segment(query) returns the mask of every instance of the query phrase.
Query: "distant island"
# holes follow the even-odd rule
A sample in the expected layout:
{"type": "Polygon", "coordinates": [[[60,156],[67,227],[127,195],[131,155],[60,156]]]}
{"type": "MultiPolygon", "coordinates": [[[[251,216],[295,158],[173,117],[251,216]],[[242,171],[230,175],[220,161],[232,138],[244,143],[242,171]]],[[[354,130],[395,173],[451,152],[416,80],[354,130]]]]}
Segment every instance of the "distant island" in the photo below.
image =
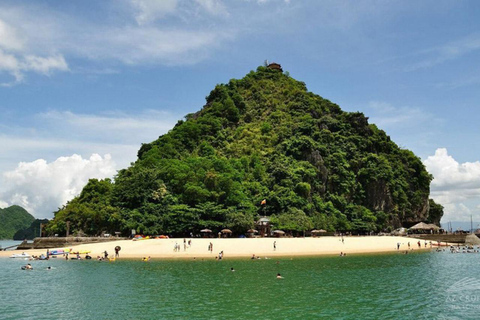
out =
{"type": "Polygon", "coordinates": [[[174,128],[151,143],[142,144],[138,152],[138,159],[127,168],[119,171],[114,180],[91,179],[79,195],[59,209],[46,228],[48,234],[66,235],[67,229],[74,235],[98,235],[103,232],[112,233],[118,231],[128,236],[132,229],[141,234],[164,234],[172,236],[196,234],[206,227],[214,232],[227,227],[237,236],[253,228],[260,217],[267,215],[270,225],[294,235],[313,229],[360,234],[389,231],[401,226],[408,227],[420,221],[438,224],[443,214],[443,207],[428,198],[432,178],[414,152],[401,148],[361,112],[345,112],[337,105],[307,90],[305,83],[295,80],[277,64],[259,67],[241,79],[232,79],[226,84],[217,85],[206,98],[206,103],[200,111],[187,115],[174,128]]]}

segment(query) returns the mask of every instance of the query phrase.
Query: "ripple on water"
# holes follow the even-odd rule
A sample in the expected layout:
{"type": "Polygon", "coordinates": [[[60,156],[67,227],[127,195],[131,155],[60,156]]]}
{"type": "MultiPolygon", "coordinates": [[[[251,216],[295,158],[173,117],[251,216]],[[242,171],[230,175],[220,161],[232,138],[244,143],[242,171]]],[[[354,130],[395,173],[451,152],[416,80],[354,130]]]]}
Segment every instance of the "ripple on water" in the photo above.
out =
{"type": "Polygon", "coordinates": [[[446,303],[446,291],[453,283],[467,277],[479,280],[479,255],[474,254],[422,253],[405,255],[400,254],[282,259],[258,260],[242,259],[182,261],[167,261],[155,260],[148,262],[119,260],[114,263],[91,261],[66,261],[61,259],[46,261],[32,261],[34,271],[23,271],[19,268],[27,262],[14,259],[0,259],[0,272],[2,276],[0,283],[2,319],[41,319],[117,319],[133,318],[156,319],[277,319],[332,318],[353,319],[422,318],[446,316],[468,319],[472,314],[472,309],[460,310],[454,309],[452,303],[446,303]],[[279,280],[274,276],[280,272],[285,278],[279,280]],[[49,264],[54,270],[45,270],[49,264]],[[230,272],[232,266],[236,271],[230,272]]]}

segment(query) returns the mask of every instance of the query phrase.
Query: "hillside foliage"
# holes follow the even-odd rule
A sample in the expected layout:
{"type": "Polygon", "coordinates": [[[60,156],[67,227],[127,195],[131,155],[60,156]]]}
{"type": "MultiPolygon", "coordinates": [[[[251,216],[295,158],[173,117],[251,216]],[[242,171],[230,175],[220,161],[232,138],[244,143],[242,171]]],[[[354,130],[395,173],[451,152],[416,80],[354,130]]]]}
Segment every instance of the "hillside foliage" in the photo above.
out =
{"type": "Polygon", "coordinates": [[[4,209],[0,209],[0,239],[13,239],[15,234],[20,230],[30,227],[35,218],[23,208],[16,205],[14,205],[4,209]]]}
{"type": "Polygon", "coordinates": [[[204,228],[215,230],[230,228],[238,235],[253,227],[255,220],[264,215],[270,216],[275,228],[295,233],[315,229],[364,233],[381,231],[426,220],[438,223],[443,211],[428,199],[431,177],[418,157],[410,151],[398,147],[386,133],[373,124],[361,112],[345,112],[337,105],[307,90],[305,84],[281,72],[264,67],[260,67],[239,80],[233,79],[226,84],[217,85],[206,98],[206,104],[199,112],[188,115],[166,134],[151,143],[142,144],[136,161],[128,168],[120,170],[113,181],[91,179],[78,196],[57,211],[47,230],[51,233],[65,234],[67,220],[71,222],[71,233],[79,232],[94,235],[104,232],[122,231],[126,235],[132,229],[145,234],[165,234],[180,236],[195,233],[204,228]],[[429,208],[432,204],[436,210],[434,216],[429,217],[429,208]],[[266,206],[259,205],[266,198],[266,206]]]}

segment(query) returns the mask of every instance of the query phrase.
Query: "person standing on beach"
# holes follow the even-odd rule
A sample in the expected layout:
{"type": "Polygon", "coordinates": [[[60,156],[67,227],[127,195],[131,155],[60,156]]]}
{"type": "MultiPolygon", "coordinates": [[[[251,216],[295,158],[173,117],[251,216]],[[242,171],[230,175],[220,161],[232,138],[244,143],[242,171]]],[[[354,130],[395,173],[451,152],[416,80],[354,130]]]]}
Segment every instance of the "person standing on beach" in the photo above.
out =
{"type": "Polygon", "coordinates": [[[276,251],[276,241],[274,241],[273,246],[274,251],[276,251]]]}

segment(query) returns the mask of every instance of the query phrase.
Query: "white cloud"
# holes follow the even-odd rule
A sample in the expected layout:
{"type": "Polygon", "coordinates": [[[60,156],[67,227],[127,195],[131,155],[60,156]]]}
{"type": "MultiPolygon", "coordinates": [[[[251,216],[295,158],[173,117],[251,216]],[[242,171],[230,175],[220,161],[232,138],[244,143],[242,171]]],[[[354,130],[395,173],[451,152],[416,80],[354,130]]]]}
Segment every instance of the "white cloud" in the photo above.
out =
{"type": "Polygon", "coordinates": [[[17,51],[23,49],[24,45],[24,39],[21,38],[16,30],[5,22],[0,19],[0,48],[17,51]]]}
{"type": "Polygon", "coordinates": [[[59,111],[51,110],[53,111],[37,114],[38,121],[49,128],[50,132],[53,136],[59,135],[63,132],[70,132],[72,137],[80,137],[84,140],[97,141],[103,141],[111,143],[134,144],[140,145],[143,142],[148,142],[157,138],[159,134],[165,133],[174,126],[181,117],[172,113],[168,112],[153,110],[144,110],[135,115],[128,114],[121,112],[112,112],[101,114],[79,114],[67,111],[59,111]]]}
{"type": "Polygon", "coordinates": [[[257,3],[260,4],[264,4],[268,2],[270,2],[283,1],[284,3],[289,4],[290,2],[290,0],[257,0],[257,3]]]}
{"type": "Polygon", "coordinates": [[[22,70],[30,71],[30,70],[47,75],[53,70],[64,71],[68,71],[69,69],[67,64],[63,56],[59,55],[52,56],[44,58],[45,57],[41,57],[30,55],[25,56],[25,64],[22,70]]]}
{"type": "Polygon", "coordinates": [[[178,1],[176,0],[131,0],[131,4],[136,10],[135,14],[135,18],[138,24],[142,25],[150,23],[162,18],[169,14],[173,13],[177,7],[178,1]]]}
{"type": "Polygon", "coordinates": [[[1,196],[0,204],[16,204],[22,206],[33,215],[38,218],[52,218],[55,210],[80,193],[82,189],[90,178],[94,178],[101,179],[113,176],[116,172],[115,164],[108,154],[103,157],[97,154],[92,154],[89,159],[85,159],[75,154],[67,157],[61,157],[50,163],[42,159],[39,159],[32,162],[21,162],[15,170],[4,173],[3,178],[5,184],[9,186],[8,189],[1,196]]]}
{"type": "MultiPolygon", "coordinates": [[[[51,111],[19,119],[21,123],[29,123],[29,127],[15,126],[6,123],[1,125],[3,134],[0,134],[0,144],[2,152],[0,158],[0,171],[12,171],[20,161],[30,163],[35,159],[41,158],[48,162],[54,162],[59,155],[70,154],[79,154],[85,158],[92,154],[110,154],[112,160],[121,168],[125,168],[132,162],[136,160],[137,153],[142,143],[151,142],[172,128],[178,120],[183,117],[171,113],[153,110],[138,111],[135,115],[118,112],[110,112],[99,115],[91,114],[79,114],[71,112],[51,111]]],[[[9,187],[9,183],[0,183],[0,195],[9,187]]],[[[0,200],[6,201],[10,203],[8,199],[0,197],[0,200]]]]}
{"type": "Polygon", "coordinates": [[[0,72],[6,72],[13,77],[13,81],[5,82],[0,83],[1,86],[11,86],[19,83],[23,81],[25,72],[31,71],[42,74],[47,75],[54,71],[68,71],[68,66],[64,58],[61,54],[49,55],[42,56],[31,53],[26,47],[26,39],[25,35],[21,34],[17,29],[6,22],[0,19],[0,72]]]}
{"type": "Polygon", "coordinates": [[[5,71],[9,73],[10,75],[14,77],[14,81],[0,83],[1,86],[9,86],[22,81],[23,80],[23,76],[20,70],[20,64],[18,60],[13,54],[9,54],[4,52],[0,49],[0,72],[5,71]]]}
{"type": "Polygon", "coordinates": [[[480,34],[476,33],[475,34],[471,34],[462,38],[443,45],[423,50],[417,53],[417,56],[426,56],[422,60],[406,68],[405,71],[416,71],[416,70],[429,68],[445,62],[459,58],[469,53],[480,49],[480,34]]]}
{"type": "Polygon", "coordinates": [[[51,218],[53,212],[79,193],[90,178],[100,178],[111,177],[116,173],[117,163],[121,169],[136,159],[136,154],[142,142],[149,142],[171,129],[179,118],[170,113],[153,110],[142,111],[135,115],[118,112],[111,112],[100,115],[88,114],[78,114],[71,112],[52,111],[39,114],[26,121],[34,125],[35,130],[31,131],[27,128],[6,126],[4,131],[10,134],[0,135],[0,143],[3,155],[0,159],[0,167],[6,168],[5,161],[17,163],[18,159],[29,159],[44,158],[39,160],[21,162],[13,169],[3,174],[3,181],[0,185],[0,206],[19,204],[37,217],[51,218]],[[52,154],[69,154],[76,153],[72,156],[49,159],[52,154]],[[7,159],[10,154],[16,158],[7,159]],[[97,154],[107,154],[104,158],[97,154]],[[85,158],[80,155],[93,155],[85,158]]]}
{"type": "Polygon", "coordinates": [[[195,63],[205,58],[210,50],[216,47],[220,41],[227,39],[230,35],[217,31],[185,30],[173,29],[175,30],[160,29],[152,27],[144,27],[140,28],[132,27],[114,27],[96,30],[87,42],[82,42],[82,46],[77,43],[70,43],[68,50],[74,54],[78,54],[91,59],[100,59],[104,60],[113,59],[128,64],[152,64],[175,65],[187,65],[195,63]]]}
{"type": "Polygon", "coordinates": [[[469,76],[454,80],[446,82],[442,82],[435,84],[435,87],[442,89],[445,89],[452,90],[464,87],[475,85],[479,83],[480,83],[480,76],[476,75],[474,76],[469,76]]]}
{"type": "Polygon", "coordinates": [[[230,15],[229,14],[224,4],[219,0],[195,0],[196,4],[197,3],[205,10],[210,14],[219,16],[221,15],[226,16],[230,15]]]}
{"type": "Polygon", "coordinates": [[[7,202],[0,200],[0,208],[2,209],[6,208],[10,206],[7,202]]]}
{"type": "Polygon", "coordinates": [[[476,214],[472,209],[479,205],[475,203],[480,196],[480,161],[472,162],[459,163],[450,155],[445,148],[440,148],[436,150],[435,155],[427,157],[423,162],[426,167],[428,172],[432,174],[434,178],[431,184],[431,198],[445,207],[445,214],[442,220],[449,221],[470,220],[470,214],[476,214]]]}
{"type": "Polygon", "coordinates": [[[68,71],[69,69],[64,57],[60,55],[43,57],[32,55],[27,55],[25,56],[9,54],[4,52],[0,49],[0,72],[5,71],[9,73],[14,79],[13,81],[0,83],[1,86],[10,86],[22,82],[24,78],[24,73],[30,71],[46,75],[50,74],[54,71],[68,71]]]}
{"type": "Polygon", "coordinates": [[[438,148],[436,151],[434,156],[429,156],[424,162],[425,165],[430,173],[434,176],[434,180],[432,182],[432,187],[436,190],[450,190],[454,188],[463,192],[466,190],[478,190],[480,193],[480,161],[473,162],[458,163],[453,157],[449,155],[446,148],[438,148]]]}
{"type": "MultiPolygon", "coordinates": [[[[209,16],[222,13],[225,8],[219,1],[205,1],[186,3],[178,10],[177,0],[129,0],[125,15],[122,19],[113,18],[96,22],[88,20],[80,15],[75,16],[43,7],[30,6],[16,7],[0,5],[0,36],[5,35],[0,42],[0,70],[13,76],[14,80],[3,85],[11,85],[22,81],[26,72],[36,72],[49,75],[52,71],[70,71],[68,60],[72,61],[76,58],[86,59],[92,62],[101,62],[104,69],[113,69],[119,64],[142,65],[191,65],[208,57],[209,53],[234,36],[236,32],[227,27],[218,28],[211,24],[199,25],[195,22],[204,21],[204,16],[198,13],[198,7],[203,8],[202,12],[207,12],[209,16]],[[161,22],[168,18],[168,23],[161,22]]],[[[111,6],[110,10],[118,10],[120,2],[115,6],[111,6]]]]}
{"type": "Polygon", "coordinates": [[[405,107],[395,107],[389,103],[378,101],[371,101],[368,105],[369,108],[373,109],[375,115],[371,117],[372,122],[381,127],[385,127],[395,125],[406,125],[411,126],[420,123],[428,121],[432,121],[432,115],[426,112],[419,108],[405,107]]]}

